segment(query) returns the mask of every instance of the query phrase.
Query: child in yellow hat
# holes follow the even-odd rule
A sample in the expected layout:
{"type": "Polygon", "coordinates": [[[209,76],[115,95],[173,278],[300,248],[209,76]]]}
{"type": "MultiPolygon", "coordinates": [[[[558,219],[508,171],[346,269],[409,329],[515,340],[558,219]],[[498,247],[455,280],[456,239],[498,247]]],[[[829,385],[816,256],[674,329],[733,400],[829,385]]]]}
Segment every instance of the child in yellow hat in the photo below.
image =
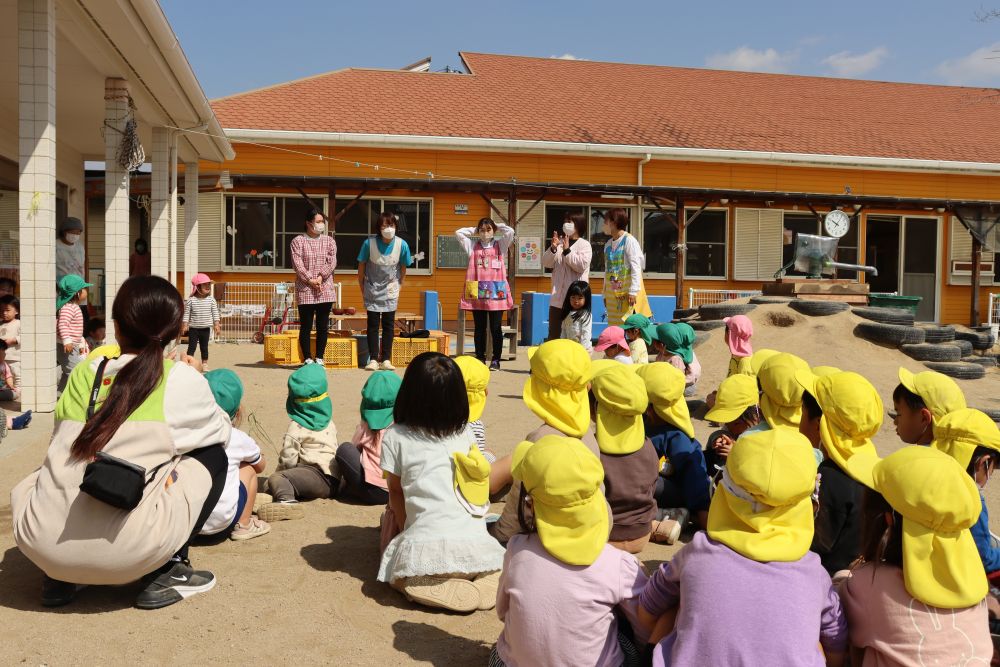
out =
{"type": "Polygon", "coordinates": [[[897,434],[904,443],[911,444],[929,445],[934,438],[934,424],[950,412],[966,408],[966,401],[963,393],[955,381],[943,374],[933,371],[926,371],[915,373],[901,367],[898,373],[900,382],[895,388],[892,396],[895,414],[893,419],[897,434]]]}
{"type": "Polygon", "coordinates": [[[472,356],[460,355],[454,359],[462,374],[466,389],[470,409],[469,426],[475,436],[477,445],[484,456],[491,464],[496,460],[496,456],[488,449],[485,428],[482,419],[485,408],[486,400],[489,393],[488,386],[491,375],[488,366],[472,356]]]}
{"type": "Polygon", "coordinates": [[[759,405],[760,395],[756,377],[737,373],[728,377],[721,383],[712,408],[705,415],[706,420],[724,425],[723,429],[712,433],[708,439],[708,446],[705,452],[706,464],[709,474],[714,477],[723,468],[736,440],[745,433],[754,429],[763,421],[759,405]]]}
{"type": "Polygon", "coordinates": [[[864,492],[862,564],[854,568],[840,590],[849,623],[853,665],[988,665],[993,654],[986,603],[987,581],[968,528],[976,522],[980,506],[976,486],[953,459],[934,448],[909,445],[873,465],[875,458],[856,458],[848,464],[870,487],[864,492]]]}
{"type": "Polygon", "coordinates": [[[689,516],[697,517],[700,526],[705,527],[710,499],[710,488],[705,459],[701,445],[694,437],[694,430],[684,396],[685,379],[683,373],[670,364],[657,362],[638,368],[636,372],[644,381],[649,401],[644,417],[645,432],[662,462],[654,493],[658,507],[668,511],[658,512],[658,523],[654,522],[653,541],[665,534],[667,544],[679,536],[683,524],[689,516]]]}
{"type": "Polygon", "coordinates": [[[782,353],[768,358],[758,370],[757,377],[762,393],[760,404],[764,419],[755,429],[760,430],[783,427],[798,429],[802,413],[802,399],[803,389],[796,379],[796,373],[800,371],[809,371],[809,366],[805,361],[793,354],[782,353]]]}
{"type": "Polygon", "coordinates": [[[601,366],[592,379],[591,390],[591,411],[595,418],[597,439],[600,450],[600,460],[604,468],[605,493],[613,515],[610,543],[614,546],[634,554],[640,552],[650,540],[651,528],[657,510],[654,494],[658,472],[658,457],[650,440],[646,438],[642,417],[649,404],[644,382],[632,369],[617,363],[601,366]]]}
{"type": "Polygon", "coordinates": [[[847,625],[838,596],[817,555],[808,550],[813,536],[812,492],[818,469],[806,439],[795,431],[783,428],[743,435],[732,452],[710,506],[707,532],[696,532],[691,542],[655,571],[641,595],[639,615],[645,631],[655,632],[654,665],[812,665],[839,664],[847,645],[847,625]],[[662,619],[678,607],[673,630],[661,639],[662,619]],[[827,658],[816,648],[818,639],[827,658]]]}
{"type": "Polygon", "coordinates": [[[848,461],[854,457],[875,460],[877,455],[871,439],[881,426],[883,418],[883,405],[875,388],[862,376],[852,372],[843,372],[820,377],[805,369],[796,375],[803,390],[802,400],[803,410],[799,431],[825,456],[819,467],[820,483],[817,501],[816,533],[812,548],[820,556],[827,571],[837,579],[843,576],[860,553],[860,514],[863,486],[848,467],[848,461]]]}
{"type": "Polygon", "coordinates": [[[981,411],[964,408],[949,413],[936,422],[934,428],[935,438],[931,446],[953,457],[964,468],[980,490],[981,511],[978,520],[970,529],[986,573],[992,575],[1000,571],[1000,546],[990,532],[988,512],[983,491],[1000,463],[1000,430],[990,417],[981,411]]]}
{"type": "Polygon", "coordinates": [[[515,449],[513,473],[518,482],[523,532],[510,538],[497,595],[497,612],[504,626],[490,657],[490,665],[504,666],[567,665],[639,665],[637,645],[644,643],[645,635],[630,638],[632,631],[620,618],[637,628],[637,598],[648,580],[635,557],[607,544],[610,527],[608,509],[600,486],[605,473],[600,461],[579,439],[548,435],[535,442],[523,442],[515,449]]]}

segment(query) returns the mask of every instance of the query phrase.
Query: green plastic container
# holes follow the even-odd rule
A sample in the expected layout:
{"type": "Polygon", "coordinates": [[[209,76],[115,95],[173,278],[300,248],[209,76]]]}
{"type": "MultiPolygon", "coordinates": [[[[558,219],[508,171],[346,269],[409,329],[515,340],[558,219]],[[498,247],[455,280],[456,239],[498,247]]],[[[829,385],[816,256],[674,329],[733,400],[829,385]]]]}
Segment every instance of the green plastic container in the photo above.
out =
{"type": "Polygon", "coordinates": [[[876,307],[895,308],[909,311],[916,316],[922,297],[918,296],[884,295],[871,294],[869,297],[869,306],[876,307]]]}

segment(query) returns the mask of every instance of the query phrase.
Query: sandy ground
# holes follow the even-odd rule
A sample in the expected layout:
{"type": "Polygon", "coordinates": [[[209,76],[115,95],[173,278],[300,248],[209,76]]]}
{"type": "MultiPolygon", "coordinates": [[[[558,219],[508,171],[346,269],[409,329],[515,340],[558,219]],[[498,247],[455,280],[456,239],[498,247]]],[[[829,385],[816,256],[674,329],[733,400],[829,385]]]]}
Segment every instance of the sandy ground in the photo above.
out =
{"type": "MultiPolygon", "coordinates": [[[[276,523],[268,536],[240,543],[228,541],[194,546],[191,557],[195,566],[212,570],[220,581],[213,591],[160,611],[144,612],[130,607],[139,585],[84,590],[73,605],[55,611],[43,610],[38,603],[41,574],[14,546],[10,524],[9,490],[42,461],[52,425],[52,415],[39,415],[28,430],[11,434],[0,446],[0,620],[4,664],[242,663],[425,664],[448,666],[483,664],[502,626],[493,611],[462,615],[423,610],[376,580],[379,508],[353,506],[332,500],[308,503],[305,520],[276,523]]],[[[798,353],[813,365],[826,364],[865,373],[889,402],[900,364],[918,372],[923,366],[895,351],[854,338],[850,333],[858,320],[848,312],[825,318],[806,318],[783,306],[759,306],[751,315],[756,327],[754,345],[798,353]],[[768,325],[769,313],[784,312],[793,318],[791,327],[768,325]]],[[[228,366],[239,372],[246,386],[245,410],[261,425],[260,443],[273,471],[279,441],[288,421],[283,408],[289,370],[260,365],[261,346],[217,346],[212,347],[213,368],[228,366]]],[[[492,448],[501,453],[508,453],[538,422],[519,399],[528,363],[522,349],[520,359],[493,375],[484,421],[492,448]]],[[[350,437],[358,421],[359,391],[367,376],[361,370],[329,371],[335,419],[342,440],[350,437]]],[[[729,358],[719,329],[697,351],[704,369],[699,395],[710,392],[724,376],[729,358]]],[[[961,383],[972,406],[1000,408],[1000,373],[991,370],[985,379],[961,383]]],[[[640,556],[648,568],[668,559],[677,548],[651,545],[640,556]]],[[[876,440],[883,455],[900,446],[888,420],[876,440]]],[[[991,512],[1000,512],[1000,485],[994,483],[987,493],[991,512]]],[[[711,428],[700,420],[695,428],[703,439],[711,428]]]]}

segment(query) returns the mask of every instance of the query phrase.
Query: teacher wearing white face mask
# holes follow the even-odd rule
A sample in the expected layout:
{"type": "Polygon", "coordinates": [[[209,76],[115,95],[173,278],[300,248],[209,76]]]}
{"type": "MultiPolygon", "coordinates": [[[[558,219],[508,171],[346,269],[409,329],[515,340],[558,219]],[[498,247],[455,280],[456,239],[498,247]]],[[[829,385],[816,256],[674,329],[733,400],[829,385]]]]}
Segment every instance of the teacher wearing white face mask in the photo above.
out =
{"type": "Polygon", "coordinates": [[[407,267],[413,262],[407,241],[396,236],[398,219],[393,213],[384,212],[379,216],[377,237],[370,237],[363,242],[358,257],[358,279],[367,313],[367,339],[370,360],[364,369],[371,371],[382,370],[394,370],[391,360],[391,352],[394,333],[395,314],[407,267]],[[381,322],[382,332],[381,347],[379,339],[379,326],[381,322]]]}
{"type": "Polygon", "coordinates": [[[456,233],[457,239],[468,256],[469,260],[460,306],[462,310],[472,311],[474,319],[475,358],[486,363],[486,333],[488,325],[492,338],[492,359],[489,370],[499,370],[503,344],[502,331],[502,313],[513,308],[513,298],[510,292],[505,261],[507,251],[515,235],[514,229],[503,223],[498,224],[484,216],[475,227],[460,228],[456,233]]]}
{"type": "Polygon", "coordinates": [[[588,240],[581,238],[586,229],[586,217],[580,212],[566,214],[562,227],[562,234],[553,233],[549,249],[543,254],[541,262],[544,267],[552,270],[552,288],[549,311],[549,329],[548,340],[560,339],[561,335],[562,315],[568,288],[575,281],[589,282],[589,269],[592,257],[592,248],[588,240]]]}
{"type": "MultiPolygon", "coordinates": [[[[82,239],[83,225],[79,219],[74,217],[68,217],[59,225],[56,246],[56,283],[66,275],[76,275],[86,279],[85,268],[85,245],[82,239]]],[[[79,305],[83,314],[85,325],[89,318],[88,306],[84,303],[79,305]]]]}
{"type": "Polygon", "coordinates": [[[299,342],[305,364],[316,363],[323,364],[329,326],[329,318],[335,298],[334,273],[337,262],[337,246],[333,238],[327,234],[325,218],[321,213],[313,209],[308,212],[305,219],[306,233],[295,237],[290,244],[290,252],[296,276],[296,298],[300,322],[299,342]],[[316,323],[316,344],[315,355],[311,354],[310,336],[314,318],[316,323]]]}

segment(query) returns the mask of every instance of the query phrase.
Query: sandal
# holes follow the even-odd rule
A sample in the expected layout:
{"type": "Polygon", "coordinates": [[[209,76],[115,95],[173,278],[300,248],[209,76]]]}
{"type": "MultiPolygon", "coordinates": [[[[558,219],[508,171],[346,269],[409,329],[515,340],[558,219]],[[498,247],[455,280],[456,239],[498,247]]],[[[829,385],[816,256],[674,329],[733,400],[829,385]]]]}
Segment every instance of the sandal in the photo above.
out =
{"type": "Polygon", "coordinates": [[[479,607],[481,599],[480,589],[471,581],[465,579],[437,576],[421,576],[407,579],[403,587],[403,592],[409,600],[428,606],[460,612],[469,612],[476,611],[479,607]]]}

